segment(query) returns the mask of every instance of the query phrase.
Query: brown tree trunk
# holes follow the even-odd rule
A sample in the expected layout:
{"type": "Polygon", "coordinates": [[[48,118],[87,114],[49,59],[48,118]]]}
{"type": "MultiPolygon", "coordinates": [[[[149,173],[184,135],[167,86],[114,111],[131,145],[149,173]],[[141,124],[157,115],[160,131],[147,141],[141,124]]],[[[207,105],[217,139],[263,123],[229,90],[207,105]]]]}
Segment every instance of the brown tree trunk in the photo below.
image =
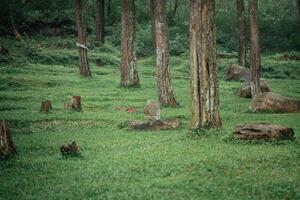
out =
{"type": "Polygon", "coordinates": [[[122,22],[121,45],[121,63],[120,67],[121,77],[121,86],[131,86],[136,87],[140,85],[139,80],[136,63],[136,54],[134,45],[135,35],[135,21],[134,0],[121,0],[121,14],[122,22]]]}
{"type": "Polygon", "coordinates": [[[83,23],[82,8],[82,1],[80,0],[75,0],[75,4],[76,20],[78,36],[78,43],[77,43],[79,55],[79,66],[80,74],[85,76],[89,76],[91,75],[91,71],[90,70],[87,56],[86,37],[86,31],[83,23]]]}
{"type": "Polygon", "coordinates": [[[104,43],[105,33],[105,23],[104,6],[104,0],[97,0],[96,11],[96,41],[99,42],[104,43]]]}
{"type": "Polygon", "coordinates": [[[13,156],[17,153],[13,142],[12,139],[9,129],[8,125],[2,120],[0,123],[0,159],[3,159],[8,157],[9,156],[13,156]]]}
{"type": "Polygon", "coordinates": [[[153,0],[154,4],[154,13],[155,27],[156,49],[156,56],[157,78],[157,90],[159,101],[162,106],[175,106],[176,102],[175,98],[171,84],[170,76],[169,59],[169,49],[168,32],[166,10],[166,0],[153,0]]]}
{"type": "Polygon", "coordinates": [[[190,0],[190,81],[191,103],[191,111],[192,115],[191,122],[191,129],[199,129],[213,127],[221,127],[221,120],[219,112],[219,94],[217,74],[216,51],[216,36],[215,13],[215,0],[190,0]]]}
{"type": "Polygon", "coordinates": [[[246,48],[245,39],[245,17],[244,10],[245,12],[244,4],[244,0],[236,0],[237,21],[237,25],[238,41],[238,64],[242,66],[245,66],[246,52],[245,46],[246,48]]]}
{"type": "Polygon", "coordinates": [[[250,66],[252,75],[251,80],[251,90],[253,100],[257,96],[255,95],[260,95],[261,92],[260,87],[261,67],[261,55],[260,50],[259,31],[257,17],[257,10],[258,4],[257,0],[249,0],[249,13],[250,33],[250,41],[251,51],[250,66]]]}
{"type": "Polygon", "coordinates": [[[153,49],[155,54],[156,52],[156,46],[155,31],[155,21],[154,16],[155,18],[154,14],[155,14],[154,10],[155,12],[154,7],[154,0],[150,0],[150,6],[151,22],[151,27],[152,35],[153,49]]]}

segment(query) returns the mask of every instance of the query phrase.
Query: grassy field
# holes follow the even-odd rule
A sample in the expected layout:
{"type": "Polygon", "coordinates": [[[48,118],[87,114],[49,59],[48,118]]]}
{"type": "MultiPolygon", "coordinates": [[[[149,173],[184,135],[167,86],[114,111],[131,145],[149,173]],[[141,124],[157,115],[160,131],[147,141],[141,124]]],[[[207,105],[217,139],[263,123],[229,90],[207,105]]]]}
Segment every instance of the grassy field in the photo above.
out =
{"type": "MultiPolygon", "coordinates": [[[[182,126],[178,130],[155,132],[136,132],[121,128],[123,123],[130,119],[142,119],[145,102],[149,99],[156,99],[155,65],[153,57],[139,59],[138,66],[142,87],[133,89],[119,87],[118,50],[108,45],[101,48],[91,48],[90,55],[92,78],[78,76],[77,53],[72,40],[48,39],[13,43],[9,39],[2,42],[10,49],[11,55],[0,57],[0,119],[5,119],[9,122],[18,152],[17,158],[0,161],[0,199],[175,199],[300,199],[300,114],[266,113],[252,113],[248,111],[250,100],[237,98],[233,93],[241,84],[240,82],[225,82],[223,76],[224,69],[228,64],[236,62],[235,59],[222,59],[218,61],[220,72],[220,103],[223,129],[210,131],[196,138],[187,138],[189,119],[189,93],[188,56],[171,57],[172,78],[173,85],[179,106],[175,108],[162,108],[161,118],[179,117],[182,121],[182,126]],[[290,126],[296,131],[296,141],[264,142],[244,142],[231,140],[231,133],[235,125],[247,122],[270,122],[290,126]],[[59,151],[59,145],[76,141],[81,149],[81,157],[62,158],[59,151]],[[83,112],[64,111],[63,103],[68,101],[72,95],[82,95],[83,112]],[[54,108],[49,114],[39,112],[40,102],[46,99],[51,100],[54,108]],[[132,113],[120,110],[119,107],[135,107],[139,111],[132,113]],[[99,68],[95,65],[96,58],[101,58],[105,65],[99,68]]],[[[300,61],[281,59],[280,55],[271,55],[263,58],[264,73],[273,91],[280,94],[300,98],[300,61]]]]}

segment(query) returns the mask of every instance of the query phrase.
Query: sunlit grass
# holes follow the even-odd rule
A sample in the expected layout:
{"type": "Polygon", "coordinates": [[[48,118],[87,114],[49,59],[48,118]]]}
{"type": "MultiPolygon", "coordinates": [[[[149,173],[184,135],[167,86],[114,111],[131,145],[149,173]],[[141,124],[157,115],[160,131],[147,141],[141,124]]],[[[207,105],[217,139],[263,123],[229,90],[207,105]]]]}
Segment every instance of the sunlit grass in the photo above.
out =
{"type": "MultiPolygon", "coordinates": [[[[300,199],[300,169],[299,150],[300,114],[257,114],[248,112],[249,99],[240,99],[232,94],[240,86],[241,82],[227,82],[222,79],[226,64],[235,63],[234,59],[219,59],[220,77],[220,103],[223,126],[222,130],[208,133],[196,139],[187,137],[190,114],[189,109],[189,89],[188,56],[171,57],[172,80],[177,100],[180,105],[175,108],[162,108],[162,118],[179,117],[182,121],[182,128],[172,131],[150,132],[137,132],[119,128],[120,124],[129,119],[143,119],[143,109],[147,99],[156,99],[155,67],[153,57],[139,59],[138,66],[141,82],[141,88],[119,88],[119,72],[117,66],[108,64],[100,68],[91,60],[92,77],[88,78],[79,76],[77,66],[77,52],[66,44],[67,48],[58,53],[61,58],[73,56],[72,63],[67,59],[48,64],[26,58],[21,51],[12,55],[12,60],[7,64],[0,64],[0,118],[9,122],[18,152],[17,157],[0,163],[0,199],[172,199],[300,199]],[[234,126],[246,122],[271,122],[289,126],[295,130],[297,140],[292,142],[272,143],[250,143],[231,140],[230,136],[234,126]],[[81,151],[81,157],[64,159],[60,154],[59,145],[76,141],[81,151]],[[83,112],[64,111],[63,103],[70,100],[71,95],[82,95],[83,112]],[[54,109],[48,114],[40,112],[40,102],[46,99],[51,100],[54,109]],[[134,113],[129,113],[115,108],[128,105],[139,110],[134,113]]],[[[297,74],[289,79],[277,79],[269,72],[271,79],[267,79],[273,92],[300,98],[300,78],[297,74]]],[[[296,71],[300,69],[300,63],[296,61],[278,61],[264,57],[264,63],[272,68],[293,66],[296,71]]],[[[102,55],[118,58],[117,50],[109,46],[102,55]]],[[[52,52],[53,45],[45,43],[44,52],[52,52]]],[[[91,49],[91,54],[95,59],[100,53],[100,49],[91,49]]],[[[13,48],[19,49],[6,41],[13,48]]]]}

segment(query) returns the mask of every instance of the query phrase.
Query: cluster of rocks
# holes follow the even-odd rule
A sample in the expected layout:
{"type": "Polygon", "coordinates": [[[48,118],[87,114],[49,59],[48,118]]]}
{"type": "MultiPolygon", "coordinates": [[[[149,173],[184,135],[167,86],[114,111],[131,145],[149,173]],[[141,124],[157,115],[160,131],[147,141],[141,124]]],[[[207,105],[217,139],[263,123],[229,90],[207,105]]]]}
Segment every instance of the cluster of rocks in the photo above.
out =
{"type": "MultiPolygon", "coordinates": [[[[258,95],[251,101],[250,108],[252,111],[263,112],[300,112],[300,101],[296,99],[279,95],[272,93],[268,84],[266,80],[261,79],[260,82],[261,91],[262,93],[258,95]]],[[[294,133],[293,129],[283,126],[274,124],[262,123],[253,123],[251,124],[245,124],[236,126],[233,132],[234,138],[239,139],[255,140],[262,139],[266,140],[285,139],[294,139],[294,133]]],[[[234,94],[242,98],[252,98],[251,89],[251,73],[250,69],[235,64],[228,67],[226,73],[226,80],[242,81],[246,82],[241,85],[241,86],[234,94]]]]}
{"type": "Polygon", "coordinates": [[[160,103],[156,101],[150,100],[148,100],[144,109],[145,119],[147,121],[138,120],[128,121],[127,125],[130,129],[134,130],[157,131],[162,130],[175,129],[179,127],[180,125],[180,120],[178,119],[171,119],[161,120],[160,117],[160,103]]]}

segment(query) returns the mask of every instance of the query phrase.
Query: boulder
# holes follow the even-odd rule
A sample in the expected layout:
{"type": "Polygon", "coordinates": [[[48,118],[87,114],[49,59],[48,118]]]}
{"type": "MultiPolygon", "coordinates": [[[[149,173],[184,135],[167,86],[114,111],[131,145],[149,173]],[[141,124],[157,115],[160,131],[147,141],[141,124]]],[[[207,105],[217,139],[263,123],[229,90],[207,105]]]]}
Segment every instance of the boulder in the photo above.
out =
{"type": "Polygon", "coordinates": [[[300,100],[295,99],[290,97],[287,97],[272,93],[273,92],[269,92],[265,93],[260,94],[262,95],[257,95],[252,101],[250,106],[251,110],[255,111],[272,112],[286,112],[295,113],[300,112],[300,100]]]}
{"type": "Polygon", "coordinates": [[[153,131],[166,130],[171,129],[175,129],[179,127],[180,125],[180,120],[178,119],[173,119],[163,120],[157,119],[159,120],[150,121],[144,122],[146,121],[139,121],[137,120],[128,122],[128,127],[133,130],[153,131]]]}
{"type": "Polygon", "coordinates": [[[245,124],[236,126],[233,133],[235,139],[260,140],[259,139],[269,140],[284,139],[294,139],[294,132],[292,128],[290,128],[283,126],[275,124],[261,123],[254,123],[252,124],[245,124]]]}
{"type": "Polygon", "coordinates": [[[148,100],[144,109],[145,118],[148,120],[152,121],[157,120],[161,119],[160,118],[160,103],[158,101],[148,100]]]}
{"type": "Polygon", "coordinates": [[[251,72],[249,68],[242,67],[236,64],[232,64],[234,65],[230,65],[226,70],[226,75],[225,79],[228,80],[244,81],[249,82],[251,81],[251,72]]]}
{"type": "MultiPolygon", "coordinates": [[[[250,98],[252,97],[251,90],[251,86],[250,82],[246,82],[248,83],[244,83],[235,93],[235,95],[236,95],[242,98],[250,98]]],[[[270,92],[270,89],[267,81],[263,80],[260,80],[260,84],[261,90],[262,93],[269,92],[270,92]]]]}
{"type": "Polygon", "coordinates": [[[7,124],[3,119],[1,122],[0,120],[0,159],[4,159],[10,157],[10,156],[14,156],[17,152],[13,142],[9,128],[7,124]]]}

